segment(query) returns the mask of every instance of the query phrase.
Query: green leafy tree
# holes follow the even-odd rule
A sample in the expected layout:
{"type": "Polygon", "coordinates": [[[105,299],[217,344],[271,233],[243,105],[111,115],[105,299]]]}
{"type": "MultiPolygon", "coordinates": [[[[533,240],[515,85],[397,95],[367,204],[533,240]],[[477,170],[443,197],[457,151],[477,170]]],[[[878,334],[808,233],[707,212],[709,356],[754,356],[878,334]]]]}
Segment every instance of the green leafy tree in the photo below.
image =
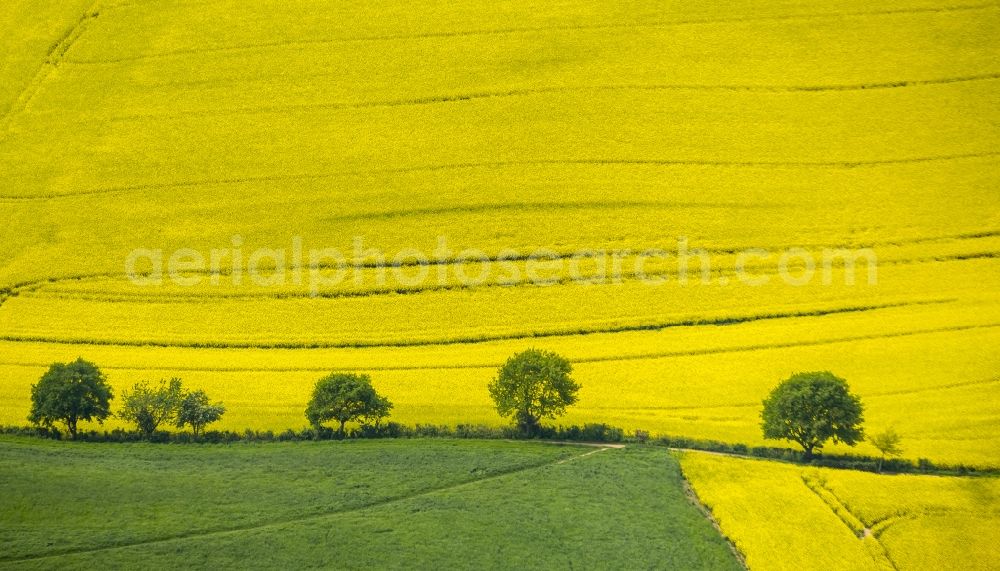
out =
{"type": "Polygon", "coordinates": [[[324,423],[332,420],[339,423],[338,433],[342,438],[345,434],[345,426],[347,422],[357,422],[376,425],[384,418],[388,416],[393,405],[388,399],[378,394],[374,388],[368,375],[349,373],[333,373],[321,379],[316,383],[312,397],[305,411],[306,417],[313,426],[320,428],[324,423]]]}
{"type": "Polygon", "coordinates": [[[897,456],[901,455],[903,451],[900,445],[901,441],[901,437],[892,427],[880,433],[876,434],[869,438],[869,442],[880,451],[881,455],[878,465],[878,472],[881,472],[883,464],[887,456],[897,456]]]}
{"type": "Polygon", "coordinates": [[[534,349],[530,349],[510,357],[499,370],[497,376],[488,387],[498,413],[503,417],[511,417],[520,429],[527,434],[536,433],[543,418],[553,419],[565,413],[567,407],[577,402],[577,392],[581,386],[570,377],[572,367],[568,360],[552,352],[534,349]]]}
{"type": "Polygon", "coordinates": [[[187,425],[191,427],[195,439],[200,436],[206,426],[221,419],[226,410],[222,402],[211,403],[207,394],[202,390],[196,390],[183,395],[178,406],[176,417],[176,427],[181,428],[187,425]]]}
{"type": "Polygon", "coordinates": [[[768,439],[785,439],[801,444],[807,460],[830,439],[835,443],[843,443],[853,446],[864,439],[863,426],[863,406],[859,397],[850,393],[847,382],[829,372],[817,372],[797,373],[777,386],[763,403],[762,420],[763,436],[768,439]]]}
{"type": "Polygon", "coordinates": [[[50,429],[57,422],[64,422],[71,438],[76,439],[78,422],[95,420],[101,423],[110,415],[110,402],[113,398],[113,393],[104,376],[95,364],[79,358],[71,363],[54,363],[31,389],[32,408],[28,417],[28,421],[50,429]]]}
{"type": "Polygon", "coordinates": [[[140,432],[147,438],[151,437],[162,423],[170,422],[176,419],[177,413],[184,396],[181,379],[173,378],[169,382],[161,380],[158,386],[153,387],[145,381],[135,384],[132,390],[124,393],[122,397],[123,403],[123,408],[118,414],[119,418],[135,424],[140,432]]]}
{"type": "Polygon", "coordinates": [[[393,406],[391,402],[386,397],[376,394],[376,398],[372,402],[367,411],[361,416],[360,421],[363,425],[378,427],[382,420],[388,417],[393,406]]]}

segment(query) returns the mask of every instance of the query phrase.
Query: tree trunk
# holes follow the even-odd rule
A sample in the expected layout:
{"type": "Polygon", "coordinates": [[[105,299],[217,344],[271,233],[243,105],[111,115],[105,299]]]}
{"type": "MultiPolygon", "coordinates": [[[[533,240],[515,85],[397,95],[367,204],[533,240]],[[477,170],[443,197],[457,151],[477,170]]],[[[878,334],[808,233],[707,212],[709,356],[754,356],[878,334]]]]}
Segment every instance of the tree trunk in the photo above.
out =
{"type": "Polygon", "coordinates": [[[878,464],[877,472],[882,474],[882,470],[884,459],[885,459],[885,455],[883,454],[880,458],[878,464]]]}
{"type": "Polygon", "coordinates": [[[340,423],[339,432],[338,432],[341,438],[344,438],[345,434],[345,428],[346,420],[341,420],[340,423]]]}
{"type": "Polygon", "coordinates": [[[803,461],[809,462],[813,457],[813,453],[814,445],[803,445],[804,449],[803,461]]]}
{"type": "Polygon", "coordinates": [[[70,434],[72,440],[76,440],[77,430],[77,422],[76,418],[69,418],[67,421],[67,428],[70,434]]]}

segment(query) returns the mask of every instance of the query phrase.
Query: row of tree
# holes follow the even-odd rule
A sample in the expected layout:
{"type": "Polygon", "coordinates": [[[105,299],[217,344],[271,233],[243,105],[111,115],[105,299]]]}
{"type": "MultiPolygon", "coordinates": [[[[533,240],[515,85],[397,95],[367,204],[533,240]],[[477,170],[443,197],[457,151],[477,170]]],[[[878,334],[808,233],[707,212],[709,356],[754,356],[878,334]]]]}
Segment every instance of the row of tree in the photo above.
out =
{"type": "MultiPolygon", "coordinates": [[[[580,385],[570,377],[572,367],[568,360],[552,352],[531,349],[512,356],[500,369],[488,388],[499,416],[510,418],[526,436],[536,434],[543,419],[554,419],[563,414],[568,407],[576,402],[580,385]]],[[[338,434],[343,436],[347,422],[355,422],[365,426],[375,426],[388,415],[393,405],[387,398],[377,393],[368,375],[344,372],[331,374],[317,382],[305,414],[310,423],[318,430],[331,421],[338,423],[338,434]]]]}
{"type": "MultiPolygon", "coordinates": [[[[579,385],[569,376],[573,368],[566,359],[554,353],[532,349],[511,357],[500,369],[497,376],[488,387],[499,415],[512,419],[525,434],[535,434],[544,418],[554,419],[576,402],[579,385]]],[[[112,388],[96,365],[81,358],[69,363],[54,363],[32,388],[30,422],[52,429],[56,423],[64,424],[71,438],[76,438],[79,421],[102,422],[111,416],[112,388]]],[[[222,403],[212,403],[203,390],[188,391],[183,388],[181,379],[174,378],[154,386],[144,380],[122,395],[123,406],[116,416],[135,425],[139,432],[149,438],[162,426],[172,423],[179,428],[189,426],[197,438],[207,425],[219,420],[226,410],[222,403]]],[[[339,436],[344,436],[347,423],[354,422],[366,426],[376,426],[389,415],[393,405],[389,399],[377,393],[368,375],[352,373],[333,373],[317,381],[304,415],[314,427],[320,428],[329,422],[336,422],[339,436]]]]}
{"type": "MultiPolygon", "coordinates": [[[[32,406],[28,419],[37,425],[52,429],[56,423],[64,424],[71,438],[76,439],[79,421],[96,421],[101,423],[112,415],[111,404],[114,394],[104,375],[95,364],[81,359],[68,363],[54,363],[31,389],[32,406]]],[[[174,378],[169,381],[161,381],[157,387],[144,381],[136,384],[122,395],[122,407],[116,416],[133,424],[148,439],[161,425],[173,423],[179,429],[188,425],[197,438],[208,424],[218,421],[226,411],[220,402],[212,403],[203,390],[190,391],[183,388],[181,379],[174,378]]]]}
{"type": "MultiPolygon", "coordinates": [[[[864,408],[860,397],[851,393],[846,380],[824,371],[795,374],[778,385],[763,402],[761,427],[765,439],[784,439],[800,444],[808,460],[829,441],[853,446],[864,440],[863,419],[864,408]]],[[[568,360],[553,352],[531,349],[512,356],[501,367],[488,388],[498,414],[509,419],[527,436],[537,435],[543,420],[556,418],[577,402],[580,385],[571,377],[572,366],[568,360]]],[[[53,365],[32,389],[32,409],[28,420],[51,428],[55,422],[64,422],[71,437],[76,438],[78,421],[102,421],[108,417],[113,394],[103,375],[93,363],[79,359],[71,363],[53,365]]],[[[210,424],[220,419],[226,410],[222,403],[212,403],[203,390],[185,391],[179,378],[153,386],[143,381],[122,395],[123,405],[118,417],[134,424],[148,438],[162,425],[172,423],[179,428],[189,426],[196,437],[210,424]]],[[[330,422],[336,423],[338,436],[344,437],[347,423],[376,427],[389,415],[393,405],[390,400],[376,391],[368,375],[345,372],[331,373],[317,382],[305,412],[306,419],[318,430],[330,422]]],[[[882,458],[901,454],[899,435],[891,429],[870,438],[870,442],[882,452],[882,458]]]]}

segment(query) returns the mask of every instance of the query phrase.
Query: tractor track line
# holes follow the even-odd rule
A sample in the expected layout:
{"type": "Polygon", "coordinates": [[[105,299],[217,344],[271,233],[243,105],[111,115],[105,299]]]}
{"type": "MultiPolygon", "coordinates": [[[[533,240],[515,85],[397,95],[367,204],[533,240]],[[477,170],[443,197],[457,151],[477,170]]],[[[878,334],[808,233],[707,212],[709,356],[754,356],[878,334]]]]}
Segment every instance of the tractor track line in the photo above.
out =
{"type": "MultiPolygon", "coordinates": [[[[942,333],[967,331],[1000,327],[1000,322],[991,324],[956,326],[808,341],[768,344],[646,354],[574,358],[572,362],[578,364],[661,359],[679,357],[750,352],[778,349],[815,346],[942,333]]],[[[127,365],[102,365],[102,369],[129,371],[170,371],[231,373],[244,372],[279,373],[347,371],[418,371],[496,369],[503,364],[501,362],[470,364],[442,364],[409,366],[295,367],[223,367],[127,365]]],[[[701,410],[715,408],[736,408],[756,405],[760,403],[735,403],[737,404],[703,406],[699,405],[664,407],[597,407],[603,410],[613,410],[617,408],[628,410],[701,410]]],[[[996,383],[996,379],[951,384],[923,389],[873,394],[867,396],[878,397],[996,383]]],[[[0,366],[43,368],[49,367],[52,363],[8,361],[0,361],[0,366]]]]}
{"type": "MultiPolygon", "coordinates": [[[[797,243],[781,245],[754,245],[697,248],[711,254],[735,254],[755,249],[782,248],[827,249],[861,249],[881,247],[891,247],[958,240],[973,240],[1000,237],[1000,229],[991,229],[956,234],[929,236],[902,239],[847,243],[797,243]]],[[[410,260],[382,264],[349,262],[344,266],[337,264],[320,264],[314,267],[293,266],[289,270],[332,270],[344,267],[357,270],[404,267],[457,265],[471,263],[512,261],[516,262],[538,260],[539,256],[525,255],[511,256],[489,255],[485,258],[464,259],[460,258],[444,258],[425,260],[410,260]]],[[[0,289],[0,294],[15,295],[20,291],[38,288],[48,284],[72,281],[111,279],[129,279],[128,273],[120,272],[95,272],[95,273],[48,277],[17,282],[0,289]]],[[[657,247],[643,247],[621,250],[606,246],[586,248],[572,252],[557,252],[542,259],[570,259],[582,252],[607,252],[616,251],[628,256],[656,251],[657,247]]],[[[991,251],[971,254],[956,254],[956,259],[966,259],[962,256],[986,257],[994,255],[991,251]]],[[[925,261],[942,261],[948,258],[943,256],[931,256],[914,260],[925,261]]],[[[207,276],[231,274],[222,270],[200,272],[207,276]]],[[[894,264],[899,260],[887,260],[885,264],[894,264]]]]}
{"type": "Polygon", "coordinates": [[[824,169],[839,170],[917,164],[1000,157],[1000,151],[982,151],[978,152],[882,159],[827,161],[758,161],[679,159],[531,159],[520,160],[469,162],[423,165],[404,167],[354,170],[326,173],[310,173],[250,176],[139,184],[90,189],[72,192],[25,196],[7,195],[0,196],[0,201],[11,202],[27,202],[98,195],[189,188],[216,185],[257,184],[291,181],[321,180],[345,177],[390,175],[490,168],[498,169],[537,166],[625,166],[789,169],[824,169]]]}
{"type": "Polygon", "coordinates": [[[1,335],[0,341],[24,343],[47,343],[52,344],[133,347],[170,347],[212,349],[298,349],[379,348],[482,344],[494,341],[518,340],[645,331],[656,331],[680,327],[727,326],[751,322],[855,313],[902,307],[954,303],[956,298],[934,299],[797,311],[781,312],[710,318],[694,318],[668,322],[584,328],[568,328],[539,331],[476,335],[431,339],[399,339],[391,341],[281,342],[262,343],[240,342],[130,340],[72,338],[53,338],[35,335],[1,335]]]}
{"type": "MultiPolygon", "coordinates": [[[[849,509],[847,505],[830,489],[819,482],[814,483],[809,480],[805,473],[800,473],[800,479],[807,489],[829,508],[834,515],[854,534],[861,540],[870,535],[878,547],[880,554],[893,570],[898,570],[899,568],[895,561],[891,558],[887,549],[871,531],[868,527],[864,527],[860,534],[858,532],[841,512],[845,513],[859,522],[864,526],[863,520],[849,509]],[[823,492],[830,495],[830,499],[824,496],[823,492]]],[[[880,563],[876,558],[875,554],[868,551],[876,565],[880,563]]]]}
{"type": "Polygon", "coordinates": [[[708,17],[666,21],[578,24],[560,24],[545,26],[512,27],[497,29],[467,30],[373,35],[366,36],[296,40],[286,40],[204,48],[186,48],[114,58],[90,59],[73,59],[70,63],[82,65],[107,65],[180,56],[257,50],[286,47],[303,47],[311,45],[417,40],[559,32],[654,29],[675,27],[757,23],[764,22],[787,22],[923,14],[941,14],[953,12],[976,11],[998,8],[996,2],[975,4],[860,11],[731,17],[708,17]]]}
{"type": "MultiPolygon", "coordinates": [[[[677,411],[675,412],[694,411],[733,408],[748,408],[761,407],[761,401],[754,402],[712,405],[692,405],[652,407],[629,407],[625,406],[619,407],[592,407],[593,410],[658,411],[663,412],[677,411]]],[[[1000,377],[981,380],[969,381],[912,389],[891,391],[879,393],[865,393],[863,398],[876,398],[890,396],[902,396],[913,394],[995,384],[1000,382],[1000,377]]],[[[682,418],[686,415],[674,414],[666,414],[674,418],[682,418]]],[[[954,438],[942,439],[945,440],[954,440],[954,438]]],[[[40,366],[47,367],[48,363],[40,366]]]]}
{"type": "Polygon", "coordinates": [[[464,94],[436,95],[406,99],[356,102],[352,103],[328,102],[274,105],[251,107],[194,110],[180,113],[158,113],[118,115],[107,117],[93,116],[82,121],[126,122],[184,120],[196,118],[250,115],[281,114],[317,110],[352,110],[407,107],[456,103],[473,101],[595,91],[606,92],[647,91],[711,91],[765,93],[807,93],[869,91],[996,80],[1000,78],[1000,72],[976,75],[919,80],[897,80],[852,84],[808,85],[678,84],[562,86],[470,92],[464,94]]]}
{"type": "MultiPolygon", "coordinates": [[[[298,291],[249,293],[238,294],[202,292],[161,294],[133,292],[102,293],[95,291],[73,290],[46,290],[44,285],[19,289],[17,295],[34,298],[89,301],[97,303],[206,304],[236,301],[257,300],[270,300],[275,301],[309,299],[322,300],[361,299],[446,292],[526,288],[539,287],[534,282],[521,280],[516,282],[490,282],[474,284],[451,284],[408,288],[404,287],[363,290],[347,290],[312,293],[298,291]]],[[[594,286],[631,283],[654,279],[679,279],[680,273],[665,271],[650,271],[641,276],[632,271],[616,276],[613,280],[597,276],[574,278],[567,277],[546,281],[544,287],[563,286],[576,284],[594,286]]],[[[991,251],[879,261],[877,265],[898,266],[1000,258],[1000,251],[991,251]]],[[[778,268],[769,266],[753,268],[755,277],[773,277],[778,275],[778,268]]],[[[707,271],[708,275],[718,278],[736,276],[736,270],[725,268],[714,268],[707,271]]],[[[214,275],[209,273],[192,272],[201,275],[214,275]]]]}
{"type": "Polygon", "coordinates": [[[67,63],[66,54],[79,39],[86,30],[90,23],[100,15],[100,2],[94,2],[71,27],[66,30],[51,46],[44,61],[30,81],[21,91],[8,111],[0,120],[0,144],[5,140],[10,125],[16,117],[25,111],[47,80],[62,64],[67,63]]]}

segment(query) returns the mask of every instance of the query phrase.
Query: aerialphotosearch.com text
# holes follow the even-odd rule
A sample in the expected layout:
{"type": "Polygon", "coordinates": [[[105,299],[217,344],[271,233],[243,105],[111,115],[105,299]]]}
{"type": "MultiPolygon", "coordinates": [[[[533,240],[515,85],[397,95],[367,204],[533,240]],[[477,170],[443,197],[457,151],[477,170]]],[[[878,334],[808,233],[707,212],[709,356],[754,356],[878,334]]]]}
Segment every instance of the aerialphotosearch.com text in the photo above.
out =
{"type": "Polygon", "coordinates": [[[455,249],[446,236],[437,236],[434,247],[428,250],[410,247],[388,252],[368,244],[363,236],[354,237],[348,249],[307,247],[300,235],[291,238],[287,247],[249,247],[238,234],[224,246],[204,251],[192,248],[165,249],[140,247],[132,250],[125,260],[126,277],[135,285],[154,286],[170,282],[179,286],[238,286],[249,284],[259,287],[304,286],[314,297],[343,284],[383,288],[418,289],[429,287],[472,287],[488,284],[506,285],[527,284],[544,286],[562,283],[613,284],[635,281],[652,285],[674,282],[681,284],[761,286],[777,280],[789,285],[802,286],[818,281],[823,284],[874,285],[877,281],[877,257],[872,249],[825,248],[817,251],[799,247],[771,250],[763,248],[715,249],[694,247],[682,236],[669,248],[653,248],[641,250],[596,249],[562,252],[549,249],[522,250],[507,248],[491,253],[475,248],[455,249]]]}

